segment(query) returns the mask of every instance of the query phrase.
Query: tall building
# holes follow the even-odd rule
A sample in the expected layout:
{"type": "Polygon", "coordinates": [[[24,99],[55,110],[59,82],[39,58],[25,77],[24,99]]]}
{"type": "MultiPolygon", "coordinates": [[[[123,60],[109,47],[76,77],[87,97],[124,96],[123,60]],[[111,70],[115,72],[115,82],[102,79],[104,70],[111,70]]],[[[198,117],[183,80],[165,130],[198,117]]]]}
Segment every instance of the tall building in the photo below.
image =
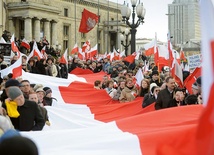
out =
{"type": "Polygon", "coordinates": [[[174,0],[173,3],[168,5],[168,25],[170,33],[171,37],[172,36],[171,40],[173,45],[179,45],[189,43],[188,46],[195,46],[200,45],[201,36],[200,31],[199,9],[199,7],[198,0],[174,0]]]}
{"type": "Polygon", "coordinates": [[[90,40],[92,46],[98,43],[98,49],[100,53],[104,53],[106,51],[112,51],[113,47],[120,48],[120,32],[125,29],[125,25],[121,21],[120,5],[116,3],[111,2],[108,0],[0,0],[0,34],[5,30],[9,31],[17,37],[22,39],[24,38],[29,41],[34,39],[39,42],[45,35],[51,46],[56,47],[62,47],[62,50],[69,48],[70,51],[73,47],[76,42],[80,48],[85,41],[90,40]],[[99,14],[100,18],[99,23],[88,33],[83,33],[85,34],[79,32],[79,27],[83,10],[84,8],[96,14],[99,14]]]}

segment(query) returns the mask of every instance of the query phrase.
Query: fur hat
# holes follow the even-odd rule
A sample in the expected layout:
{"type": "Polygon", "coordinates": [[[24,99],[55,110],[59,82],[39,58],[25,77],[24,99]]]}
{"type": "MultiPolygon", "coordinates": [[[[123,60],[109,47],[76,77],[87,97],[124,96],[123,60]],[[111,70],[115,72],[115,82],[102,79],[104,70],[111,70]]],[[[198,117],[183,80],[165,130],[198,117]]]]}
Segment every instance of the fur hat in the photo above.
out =
{"type": "Polygon", "coordinates": [[[43,92],[44,96],[46,95],[46,94],[42,87],[40,87],[34,91],[36,91],[36,93],[39,92],[43,92]]]}
{"type": "Polygon", "coordinates": [[[8,80],[7,80],[5,84],[5,88],[7,88],[11,86],[21,86],[19,81],[14,79],[10,79],[8,80]]]}
{"type": "Polygon", "coordinates": [[[23,94],[21,90],[17,87],[15,86],[11,86],[10,88],[9,86],[8,93],[8,97],[12,99],[13,100],[19,96],[23,94]]]}
{"type": "Polygon", "coordinates": [[[41,84],[36,84],[33,88],[36,93],[36,90],[39,88],[43,88],[43,85],[41,84]]]}
{"type": "Polygon", "coordinates": [[[152,71],[152,72],[151,76],[155,75],[159,75],[159,72],[156,70],[152,71]]]}
{"type": "Polygon", "coordinates": [[[155,83],[151,83],[150,86],[150,92],[154,93],[152,92],[154,91],[153,87],[157,87],[157,84],[155,83]],[[152,89],[153,89],[153,90],[152,91],[152,89]]]}

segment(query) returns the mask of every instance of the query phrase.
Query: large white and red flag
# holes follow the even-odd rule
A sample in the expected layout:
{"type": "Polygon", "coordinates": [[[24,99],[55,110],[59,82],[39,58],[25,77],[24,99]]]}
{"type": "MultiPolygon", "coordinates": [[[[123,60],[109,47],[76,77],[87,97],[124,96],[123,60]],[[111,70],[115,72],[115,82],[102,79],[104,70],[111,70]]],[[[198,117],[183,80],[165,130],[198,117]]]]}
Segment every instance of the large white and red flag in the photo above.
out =
{"type": "MultiPolygon", "coordinates": [[[[46,108],[48,111],[50,126],[45,125],[43,131],[37,132],[22,132],[21,134],[30,138],[36,143],[41,155],[50,154],[56,155],[61,154],[73,154],[80,155],[84,154],[88,155],[95,154],[106,154],[116,155],[120,154],[149,155],[161,154],[156,152],[168,151],[167,146],[173,146],[177,150],[185,155],[196,154],[196,150],[193,146],[194,131],[197,125],[200,112],[201,113],[202,107],[197,105],[193,106],[184,106],[156,111],[154,111],[154,104],[142,109],[142,97],[137,97],[133,102],[120,103],[111,99],[105,90],[96,90],[93,85],[95,80],[102,80],[103,76],[107,74],[103,72],[98,73],[76,74],[69,74],[67,79],[61,79],[54,77],[23,72],[23,79],[28,79],[32,83],[38,83],[51,88],[54,97],[57,98],[57,102],[53,99],[53,105],[46,108]],[[190,142],[183,145],[181,145],[187,141],[190,142]]],[[[171,155],[169,151],[163,155],[171,155]]],[[[81,70],[81,68],[76,68],[77,70],[81,70]]]]}
{"type": "Polygon", "coordinates": [[[39,60],[43,58],[43,54],[39,51],[36,41],[34,41],[33,47],[31,52],[28,56],[28,60],[31,58],[36,56],[38,59],[39,60]]]}
{"type": "Polygon", "coordinates": [[[214,154],[214,100],[214,48],[214,31],[212,31],[212,30],[214,26],[214,8],[213,1],[209,0],[201,0],[200,3],[200,9],[202,40],[202,58],[203,56],[202,63],[202,94],[203,104],[206,106],[203,112],[199,121],[199,125],[198,126],[196,139],[197,149],[199,155],[209,155],[214,154]]]}

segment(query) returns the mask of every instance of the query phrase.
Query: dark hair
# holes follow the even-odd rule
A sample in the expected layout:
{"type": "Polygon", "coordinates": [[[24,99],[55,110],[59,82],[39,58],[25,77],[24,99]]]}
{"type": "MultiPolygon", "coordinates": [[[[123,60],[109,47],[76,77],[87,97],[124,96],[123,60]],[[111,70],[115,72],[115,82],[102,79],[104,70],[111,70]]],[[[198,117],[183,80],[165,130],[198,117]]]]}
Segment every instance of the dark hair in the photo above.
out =
{"type": "Polygon", "coordinates": [[[30,84],[29,80],[23,80],[19,83],[28,82],[30,84]]]}
{"type": "Polygon", "coordinates": [[[177,91],[181,91],[185,93],[186,91],[186,89],[184,88],[177,87],[175,90],[175,94],[177,91]]]}
{"type": "Polygon", "coordinates": [[[197,96],[193,94],[192,95],[188,95],[185,99],[185,103],[189,105],[193,104],[197,104],[197,96]]]}
{"type": "Polygon", "coordinates": [[[102,83],[101,82],[100,80],[96,80],[94,83],[94,86],[97,86],[102,83]]]}

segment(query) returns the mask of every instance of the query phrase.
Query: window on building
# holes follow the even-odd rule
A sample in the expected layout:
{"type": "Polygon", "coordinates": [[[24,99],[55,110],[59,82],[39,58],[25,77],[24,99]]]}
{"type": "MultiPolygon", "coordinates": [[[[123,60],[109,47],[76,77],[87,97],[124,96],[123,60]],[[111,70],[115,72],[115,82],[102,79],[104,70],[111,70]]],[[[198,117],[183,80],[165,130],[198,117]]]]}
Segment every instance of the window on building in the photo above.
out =
{"type": "Polygon", "coordinates": [[[64,25],[64,29],[63,27],[64,31],[63,29],[64,35],[64,36],[68,36],[69,34],[69,26],[64,25]]]}
{"type": "Polygon", "coordinates": [[[111,18],[111,21],[114,21],[114,18],[111,18]]]}
{"type": "Polygon", "coordinates": [[[26,0],[21,0],[21,2],[26,2],[26,0]]]}
{"type": "Polygon", "coordinates": [[[85,33],[81,33],[81,38],[86,38],[86,34],[85,33]]]}
{"type": "Polygon", "coordinates": [[[63,48],[66,49],[68,48],[68,40],[64,40],[63,43],[63,48]]]}
{"type": "Polygon", "coordinates": [[[101,40],[101,31],[98,31],[98,40],[101,40]]]}
{"type": "Polygon", "coordinates": [[[66,8],[64,8],[64,16],[67,17],[68,17],[68,9],[66,8]]]}

